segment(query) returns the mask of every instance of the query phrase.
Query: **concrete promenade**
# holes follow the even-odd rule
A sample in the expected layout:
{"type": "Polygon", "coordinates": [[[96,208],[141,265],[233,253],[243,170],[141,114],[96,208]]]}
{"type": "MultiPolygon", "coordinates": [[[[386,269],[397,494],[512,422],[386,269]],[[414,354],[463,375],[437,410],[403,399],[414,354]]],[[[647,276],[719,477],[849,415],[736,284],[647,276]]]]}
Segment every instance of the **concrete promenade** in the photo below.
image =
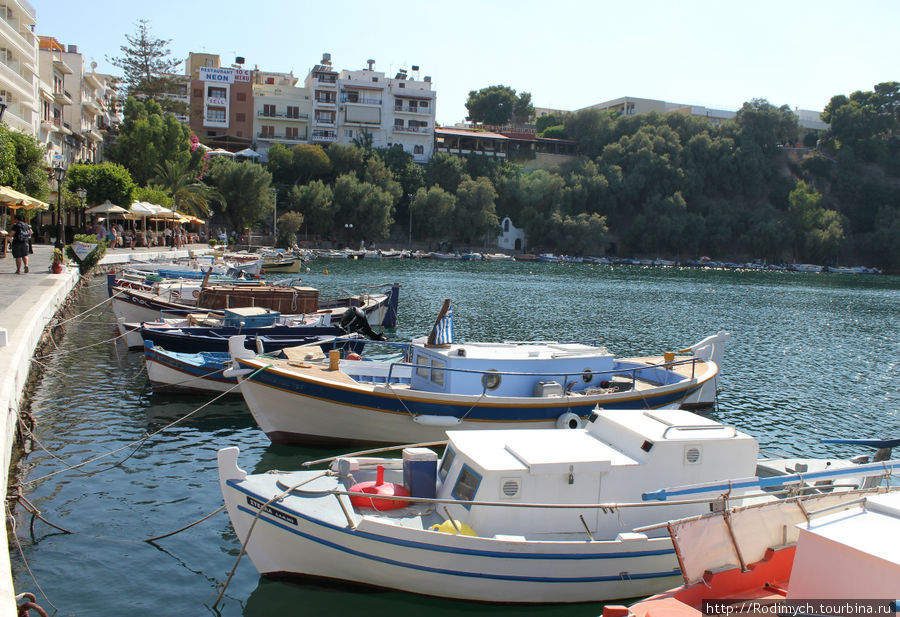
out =
{"type": "MultiPolygon", "coordinates": [[[[0,458],[7,473],[2,474],[0,485],[3,495],[7,495],[9,470],[17,423],[34,354],[44,330],[65,302],[80,279],[77,267],[70,267],[64,273],[56,275],[49,272],[53,247],[49,245],[34,245],[34,254],[30,256],[30,273],[15,275],[15,261],[9,252],[0,262],[0,343],[6,342],[0,348],[0,412],[7,411],[0,424],[0,458]]],[[[192,251],[199,252],[208,250],[208,245],[190,245],[176,251],[168,248],[109,250],[102,261],[102,265],[123,264],[133,260],[145,261],[186,256],[192,251]]],[[[9,537],[0,550],[0,617],[14,617],[17,613],[8,548],[9,537]]],[[[42,604],[39,596],[36,603],[42,604]]]]}

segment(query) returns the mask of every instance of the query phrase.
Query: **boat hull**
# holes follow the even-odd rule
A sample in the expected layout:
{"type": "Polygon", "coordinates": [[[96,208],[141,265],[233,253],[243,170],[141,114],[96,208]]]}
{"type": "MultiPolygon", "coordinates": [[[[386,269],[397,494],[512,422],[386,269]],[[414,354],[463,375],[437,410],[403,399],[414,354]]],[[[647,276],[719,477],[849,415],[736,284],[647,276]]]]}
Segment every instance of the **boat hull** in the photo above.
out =
{"type": "MultiPolygon", "coordinates": [[[[303,475],[295,474],[283,481],[255,476],[244,478],[228,470],[237,468],[226,460],[236,448],[227,448],[219,453],[220,486],[236,534],[259,572],[265,575],[293,575],[321,577],[433,596],[484,602],[521,603],[560,603],[589,602],[644,595],[670,587],[680,581],[677,563],[670,539],[631,534],[607,541],[529,541],[520,536],[481,538],[380,523],[369,517],[357,517],[353,528],[340,516],[338,497],[331,495],[300,497],[294,494],[276,504],[264,505],[303,475]],[[250,527],[259,516],[249,541],[250,527]]],[[[307,487],[318,488],[314,481],[307,487]]],[[[305,472],[309,478],[317,472],[305,472]]]]}
{"type": "MultiPolygon", "coordinates": [[[[191,358],[149,345],[145,349],[145,357],[148,379],[155,390],[162,392],[177,392],[202,393],[206,392],[240,394],[236,377],[223,377],[222,372],[229,364],[228,354],[206,354],[202,361],[198,357],[191,358]]],[[[197,356],[201,354],[189,354],[197,356]]]]}
{"type": "Polygon", "coordinates": [[[651,409],[680,403],[695,392],[718,371],[712,362],[698,378],[645,391],[630,391],[585,395],[565,395],[550,397],[489,397],[470,395],[437,395],[387,383],[369,384],[357,383],[346,374],[316,367],[309,368],[281,367],[255,358],[238,358],[237,363],[250,374],[241,379],[241,391],[250,410],[260,427],[274,443],[330,445],[361,443],[423,442],[443,439],[447,429],[557,428],[562,418],[579,417],[579,428],[596,406],[623,409],[651,409]]]}

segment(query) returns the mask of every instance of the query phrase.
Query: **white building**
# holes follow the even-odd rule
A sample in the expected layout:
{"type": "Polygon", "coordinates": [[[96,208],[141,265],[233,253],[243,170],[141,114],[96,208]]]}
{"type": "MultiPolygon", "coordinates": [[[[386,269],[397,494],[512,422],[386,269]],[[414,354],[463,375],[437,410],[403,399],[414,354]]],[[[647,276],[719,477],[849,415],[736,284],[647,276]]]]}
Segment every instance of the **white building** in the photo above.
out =
{"type": "Polygon", "coordinates": [[[84,56],[78,52],[77,45],[68,45],[66,52],[61,54],[62,59],[72,72],[65,76],[65,88],[72,98],[72,104],[65,106],[64,117],[72,132],[77,143],[73,162],[82,163],[98,163],[103,161],[104,133],[118,118],[116,107],[115,91],[107,81],[107,76],[95,72],[96,63],[92,63],[91,70],[86,69],[84,56]]]}
{"type": "Polygon", "coordinates": [[[330,54],[323,54],[322,61],[313,67],[304,83],[311,96],[312,108],[310,142],[325,146],[334,142],[350,144],[367,133],[372,137],[372,147],[387,148],[398,145],[413,156],[415,162],[425,164],[433,154],[435,116],[435,95],[429,75],[418,80],[418,66],[413,66],[412,76],[404,69],[400,69],[393,78],[386,77],[385,73],[374,70],[374,60],[368,60],[366,69],[337,71],[332,67],[330,54]]]}
{"type": "Polygon", "coordinates": [[[526,235],[524,229],[517,228],[513,226],[510,217],[505,217],[501,222],[501,232],[498,238],[498,247],[505,250],[512,251],[521,251],[526,249],[526,235]]]}
{"type": "Polygon", "coordinates": [[[0,96],[5,107],[2,118],[11,128],[33,136],[38,135],[40,118],[38,111],[38,40],[34,33],[34,28],[36,23],[35,10],[26,0],[5,0],[0,6],[0,96]]]}
{"type": "Polygon", "coordinates": [[[74,160],[75,142],[71,128],[65,120],[64,108],[73,104],[72,96],[65,88],[65,76],[72,74],[72,70],[61,57],[65,50],[53,37],[40,37],[39,62],[39,108],[40,121],[37,139],[46,149],[45,161],[52,166],[56,156],[60,156],[68,164],[74,160]]]}
{"type": "Polygon", "coordinates": [[[268,151],[274,143],[281,143],[289,148],[299,143],[309,143],[310,133],[310,121],[313,107],[310,89],[296,86],[299,80],[291,73],[272,73],[255,71],[253,89],[254,113],[254,132],[257,152],[261,155],[261,160],[266,162],[268,151]]]}

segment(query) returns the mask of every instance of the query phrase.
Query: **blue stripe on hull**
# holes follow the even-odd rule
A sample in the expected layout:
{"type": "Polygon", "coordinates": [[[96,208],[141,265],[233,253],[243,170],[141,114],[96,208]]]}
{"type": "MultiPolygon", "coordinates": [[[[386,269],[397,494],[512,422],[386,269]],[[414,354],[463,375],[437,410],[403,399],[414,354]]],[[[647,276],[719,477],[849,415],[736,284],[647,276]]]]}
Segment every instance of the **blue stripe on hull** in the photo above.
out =
{"type": "Polygon", "coordinates": [[[183,373],[190,376],[227,384],[237,384],[237,378],[224,378],[221,373],[225,367],[205,366],[199,366],[183,362],[169,356],[163,356],[149,350],[145,352],[145,357],[147,361],[154,361],[173,370],[183,373]]]}
{"type": "Polygon", "coordinates": [[[492,401],[475,403],[469,402],[427,402],[391,394],[386,395],[357,390],[347,386],[332,386],[299,377],[292,377],[266,368],[248,378],[252,382],[302,396],[330,402],[339,405],[407,415],[425,415],[465,417],[466,421],[554,421],[564,412],[571,412],[581,417],[588,417],[596,405],[613,407],[617,409],[642,409],[656,408],[681,401],[699,388],[699,384],[673,392],[654,395],[638,395],[606,402],[594,399],[578,404],[578,397],[572,396],[560,403],[537,402],[533,405],[509,405],[492,401]]]}

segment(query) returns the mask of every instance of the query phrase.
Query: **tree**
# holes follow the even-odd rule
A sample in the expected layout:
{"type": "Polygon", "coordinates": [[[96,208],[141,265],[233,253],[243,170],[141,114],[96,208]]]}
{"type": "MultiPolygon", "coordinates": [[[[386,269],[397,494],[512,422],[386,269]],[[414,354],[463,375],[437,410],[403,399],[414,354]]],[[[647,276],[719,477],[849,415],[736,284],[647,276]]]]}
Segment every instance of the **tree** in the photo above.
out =
{"type": "Polygon", "coordinates": [[[457,156],[447,153],[436,153],[426,165],[424,175],[425,185],[429,187],[434,186],[438,186],[448,193],[455,193],[460,183],[465,178],[465,162],[457,156]]]}
{"type": "Polygon", "coordinates": [[[795,229],[802,244],[804,254],[815,260],[826,260],[835,256],[840,245],[844,239],[844,233],[840,214],[833,210],[828,210],[820,206],[822,196],[816,189],[800,179],[789,196],[789,212],[795,229]]]}
{"type": "Polygon", "coordinates": [[[211,184],[218,190],[220,197],[215,200],[220,203],[216,207],[216,211],[222,211],[224,217],[229,226],[234,228],[245,229],[257,223],[267,216],[270,221],[274,205],[272,199],[271,174],[259,164],[248,162],[236,162],[226,157],[213,157],[214,161],[207,176],[211,184]]]}
{"type": "Polygon", "coordinates": [[[316,234],[326,234],[332,226],[334,221],[334,205],[332,189],[320,180],[316,180],[306,185],[292,187],[287,196],[287,207],[291,210],[302,213],[309,230],[316,234]]]}
{"type": "Polygon", "coordinates": [[[187,166],[192,162],[190,129],[179,122],[174,115],[164,113],[159,104],[153,100],[142,102],[130,96],[125,105],[125,117],[119,129],[119,135],[115,143],[108,151],[110,159],[126,167],[137,184],[144,185],[155,177],[158,166],[166,162],[187,166]]]}
{"type": "Polygon", "coordinates": [[[335,178],[348,173],[353,173],[359,180],[362,176],[367,159],[365,150],[354,145],[346,145],[335,142],[328,145],[327,154],[331,164],[331,174],[335,178]]]}
{"type": "Polygon", "coordinates": [[[0,183],[21,192],[38,199],[45,199],[49,193],[48,179],[44,159],[44,146],[31,136],[10,129],[5,125],[0,125],[0,183]]]}
{"type": "Polygon", "coordinates": [[[133,200],[132,194],[136,186],[128,170],[118,164],[108,162],[99,164],[75,164],[68,168],[66,187],[73,192],[78,188],[84,188],[86,192],[85,205],[88,207],[102,203],[107,200],[128,210],[133,200]]]}
{"type": "Polygon", "coordinates": [[[524,124],[534,116],[534,108],[531,101],[532,97],[530,92],[521,92],[517,97],[514,104],[512,116],[517,124],[524,124]]]}
{"type": "Polygon", "coordinates": [[[384,239],[389,234],[393,210],[393,196],[376,185],[359,181],[351,172],[338,177],[333,190],[337,225],[351,223],[353,227],[351,234],[353,238],[376,240],[384,239]]]}
{"type": "Polygon", "coordinates": [[[154,38],[150,32],[148,20],[142,19],[136,24],[137,30],[133,36],[125,35],[128,45],[121,45],[120,49],[123,55],[115,58],[107,58],[109,62],[124,72],[122,83],[124,96],[156,100],[165,111],[184,115],[188,113],[188,104],[165,96],[176,91],[180,80],[174,75],[181,61],[170,58],[169,40],[154,38]]]}
{"type": "Polygon", "coordinates": [[[291,212],[289,211],[281,215],[278,219],[278,231],[277,242],[279,246],[286,247],[290,247],[296,240],[296,236],[297,232],[304,223],[304,218],[302,214],[298,212],[291,212]]]}
{"type": "Polygon", "coordinates": [[[466,179],[460,185],[457,191],[455,222],[454,226],[457,232],[457,238],[467,243],[483,239],[491,232],[495,233],[499,227],[499,220],[496,214],[495,203],[497,193],[489,179],[485,177],[481,177],[476,180],[466,179]]]}
{"type": "Polygon", "coordinates": [[[527,102],[517,99],[515,90],[507,86],[496,85],[484,88],[478,91],[470,91],[465,105],[468,111],[467,120],[492,125],[501,125],[508,124],[512,118],[518,103],[520,107],[524,104],[530,105],[530,94],[522,93],[528,97],[527,102]]]}
{"type": "Polygon", "coordinates": [[[456,205],[456,197],[438,186],[433,186],[429,188],[419,188],[411,204],[414,225],[417,236],[423,236],[433,238],[450,238],[454,230],[454,216],[456,205]]]}
{"type": "Polygon", "coordinates": [[[178,210],[187,214],[202,218],[209,216],[209,203],[216,199],[221,200],[221,195],[213,188],[199,180],[196,173],[191,171],[185,162],[167,161],[156,168],[156,180],[159,184],[160,188],[170,196],[178,210]]]}
{"type": "Polygon", "coordinates": [[[290,149],[279,143],[275,143],[269,150],[268,155],[267,169],[271,172],[275,183],[280,186],[287,186],[295,184],[305,184],[314,180],[327,178],[331,171],[331,160],[322,147],[317,145],[299,144],[290,149]]]}
{"type": "Polygon", "coordinates": [[[152,185],[144,187],[136,187],[132,193],[132,200],[158,205],[165,207],[170,208],[175,204],[174,200],[165,189],[157,185],[152,185]]]}
{"type": "Polygon", "coordinates": [[[537,132],[541,133],[548,128],[552,126],[556,126],[564,124],[562,118],[554,114],[546,114],[537,118],[535,123],[537,132]]]}

